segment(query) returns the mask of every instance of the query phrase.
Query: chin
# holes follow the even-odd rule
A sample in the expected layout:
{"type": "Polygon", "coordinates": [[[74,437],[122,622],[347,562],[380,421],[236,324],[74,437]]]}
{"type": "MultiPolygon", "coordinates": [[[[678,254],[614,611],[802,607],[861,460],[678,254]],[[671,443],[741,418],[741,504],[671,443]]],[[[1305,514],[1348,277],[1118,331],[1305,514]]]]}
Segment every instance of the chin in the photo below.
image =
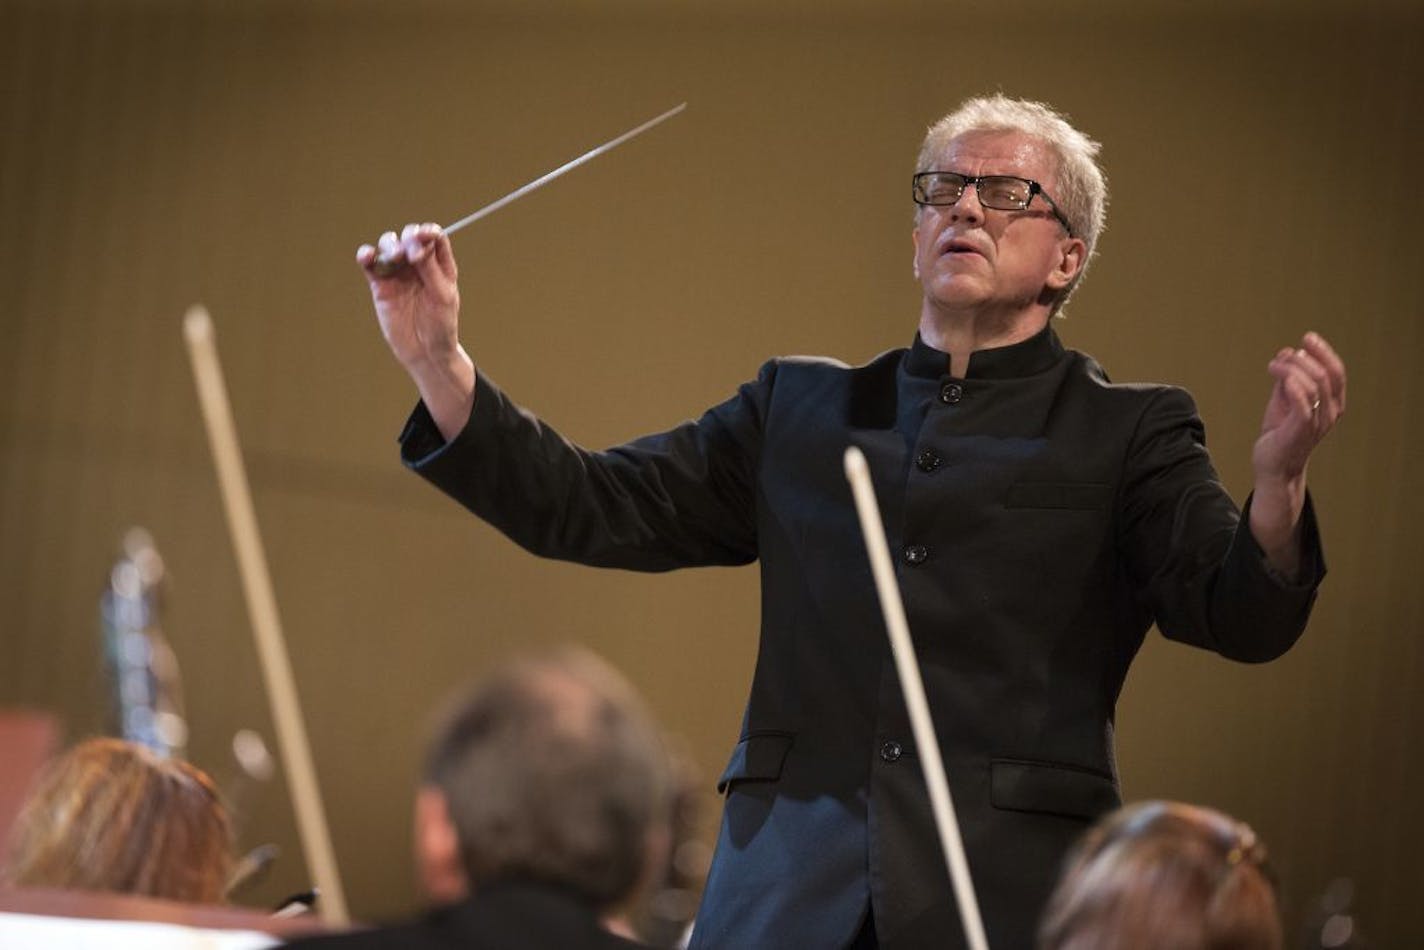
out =
{"type": "Polygon", "coordinates": [[[927,289],[926,300],[939,309],[956,311],[975,308],[988,301],[987,295],[971,287],[967,287],[962,286],[945,287],[933,286],[927,289]]]}

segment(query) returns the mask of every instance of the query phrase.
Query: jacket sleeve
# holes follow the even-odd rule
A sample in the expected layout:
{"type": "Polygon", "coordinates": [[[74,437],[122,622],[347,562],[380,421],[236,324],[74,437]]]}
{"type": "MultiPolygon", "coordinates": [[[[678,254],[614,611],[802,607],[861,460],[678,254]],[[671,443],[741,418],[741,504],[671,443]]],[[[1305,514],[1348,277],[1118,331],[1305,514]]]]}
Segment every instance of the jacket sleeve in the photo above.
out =
{"type": "Polygon", "coordinates": [[[600,452],[583,449],[510,400],[482,371],[477,376],[474,408],[464,430],[446,444],[422,403],[417,405],[400,437],[402,462],[532,554],[593,565],[655,572],[690,566],[746,564],[756,558],[755,482],[765,410],[775,378],[775,362],[768,362],[756,380],[743,385],[731,399],[670,430],[600,452]]]}
{"type": "Polygon", "coordinates": [[[1166,388],[1156,391],[1143,410],[1129,449],[1123,484],[1121,538],[1130,572],[1164,636],[1208,649],[1238,661],[1261,662],[1276,658],[1290,648],[1305,628],[1325,567],[1312,501],[1308,495],[1302,515],[1302,565],[1298,579],[1284,578],[1271,569],[1249,529],[1248,521],[1227,494],[1206,452],[1203,426],[1191,397],[1182,389],[1166,388]]]}

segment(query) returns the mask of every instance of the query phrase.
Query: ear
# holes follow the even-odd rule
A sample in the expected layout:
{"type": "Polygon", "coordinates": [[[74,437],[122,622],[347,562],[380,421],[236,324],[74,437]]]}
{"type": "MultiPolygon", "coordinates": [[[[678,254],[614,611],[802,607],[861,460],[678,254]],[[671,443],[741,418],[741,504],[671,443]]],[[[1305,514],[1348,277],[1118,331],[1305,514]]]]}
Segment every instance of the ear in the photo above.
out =
{"type": "Polygon", "coordinates": [[[912,267],[916,281],[920,279],[920,270],[918,258],[919,244],[919,220],[917,215],[916,220],[916,224],[912,231],[912,267]]]}
{"type": "Polygon", "coordinates": [[[1067,288],[1080,272],[1086,261],[1086,243],[1081,238],[1066,238],[1060,247],[1060,257],[1054,270],[1049,273],[1046,283],[1047,287],[1056,292],[1067,288]]]}
{"type": "Polygon", "coordinates": [[[415,861],[421,884],[431,902],[439,904],[459,901],[468,894],[468,882],[463,866],[458,835],[449,815],[448,804],[442,792],[433,786],[422,786],[417,793],[414,812],[414,839],[415,861]]]}

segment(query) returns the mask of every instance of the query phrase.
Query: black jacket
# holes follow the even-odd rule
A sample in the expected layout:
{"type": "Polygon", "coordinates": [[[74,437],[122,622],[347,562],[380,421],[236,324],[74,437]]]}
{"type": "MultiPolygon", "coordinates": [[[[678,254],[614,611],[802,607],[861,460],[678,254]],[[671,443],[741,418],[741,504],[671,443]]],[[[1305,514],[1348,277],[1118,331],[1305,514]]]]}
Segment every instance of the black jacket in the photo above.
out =
{"type": "Polygon", "coordinates": [[[1303,630],[1323,568],[1311,507],[1306,508],[1306,569],[1298,586],[1273,576],[1211,465],[1192,399],[1176,387],[1113,385],[1091,357],[1064,349],[1050,328],[1021,344],[973,353],[964,379],[950,377],[947,357],[920,341],[857,367],[806,357],[772,360],[732,398],[693,421],[605,452],[585,452],[516,406],[480,372],[472,417],[447,446],[421,405],[402,434],[402,457],[418,472],[523,546],[539,555],[640,570],[760,561],[763,605],[759,655],[741,735],[719,786],[727,795],[718,844],[692,947],[840,947],[852,937],[870,901],[883,947],[954,946],[961,931],[841,459],[848,443],[864,450],[878,495],[990,943],[997,947],[1027,947],[1066,848],[1087,823],[1119,802],[1112,744],[1113,709],[1130,662],[1154,620],[1167,636],[1249,662],[1284,653],[1303,630]]]}
{"type": "Polygon", "coordinates": [[[467,901],[433,910],[419,920],[393,926],[297,940],[287,946],[309,950],[485,950],[633,950],[645,946],[614,935],[601,927],[597,913],[569,892],[535,884],[503,883],[480,888],[467,901]]]}

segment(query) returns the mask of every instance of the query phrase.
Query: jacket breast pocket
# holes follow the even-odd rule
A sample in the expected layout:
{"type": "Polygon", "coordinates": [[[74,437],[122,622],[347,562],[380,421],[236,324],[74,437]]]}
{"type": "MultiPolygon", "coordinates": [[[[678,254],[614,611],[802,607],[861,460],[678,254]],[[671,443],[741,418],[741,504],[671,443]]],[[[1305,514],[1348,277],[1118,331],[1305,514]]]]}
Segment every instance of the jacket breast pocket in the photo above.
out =
{"type": "Polygon", "coordinates": [[[747,735],[737,744],[726,768],[718,780],[717,787],[718,792],[724,794],[736,783],[746,781],[775,781],[780,777],[785,759],[794,742],[794,733],[778,731],[758,731],[747,735]]]}
{"type": "Polygon", "coordinates": [[[991,801],[994,807],[1007,810],[1045,813],[1090,820],[1120,805],[1120,797],[1117,787],[1108,775],[1086,768],[1062,764],[1011,759],[992,759],[991,764],[991,801]]]}
{"type": "Polygon", "coordinates": [[[1078,510],[1101,510],[1107,507],[1110,500],[1111,486],[1099,483],[1075,482],[1021,482],[1010,486],[1005,497],[1005,508],[1065,509],[1078,510]]]}

